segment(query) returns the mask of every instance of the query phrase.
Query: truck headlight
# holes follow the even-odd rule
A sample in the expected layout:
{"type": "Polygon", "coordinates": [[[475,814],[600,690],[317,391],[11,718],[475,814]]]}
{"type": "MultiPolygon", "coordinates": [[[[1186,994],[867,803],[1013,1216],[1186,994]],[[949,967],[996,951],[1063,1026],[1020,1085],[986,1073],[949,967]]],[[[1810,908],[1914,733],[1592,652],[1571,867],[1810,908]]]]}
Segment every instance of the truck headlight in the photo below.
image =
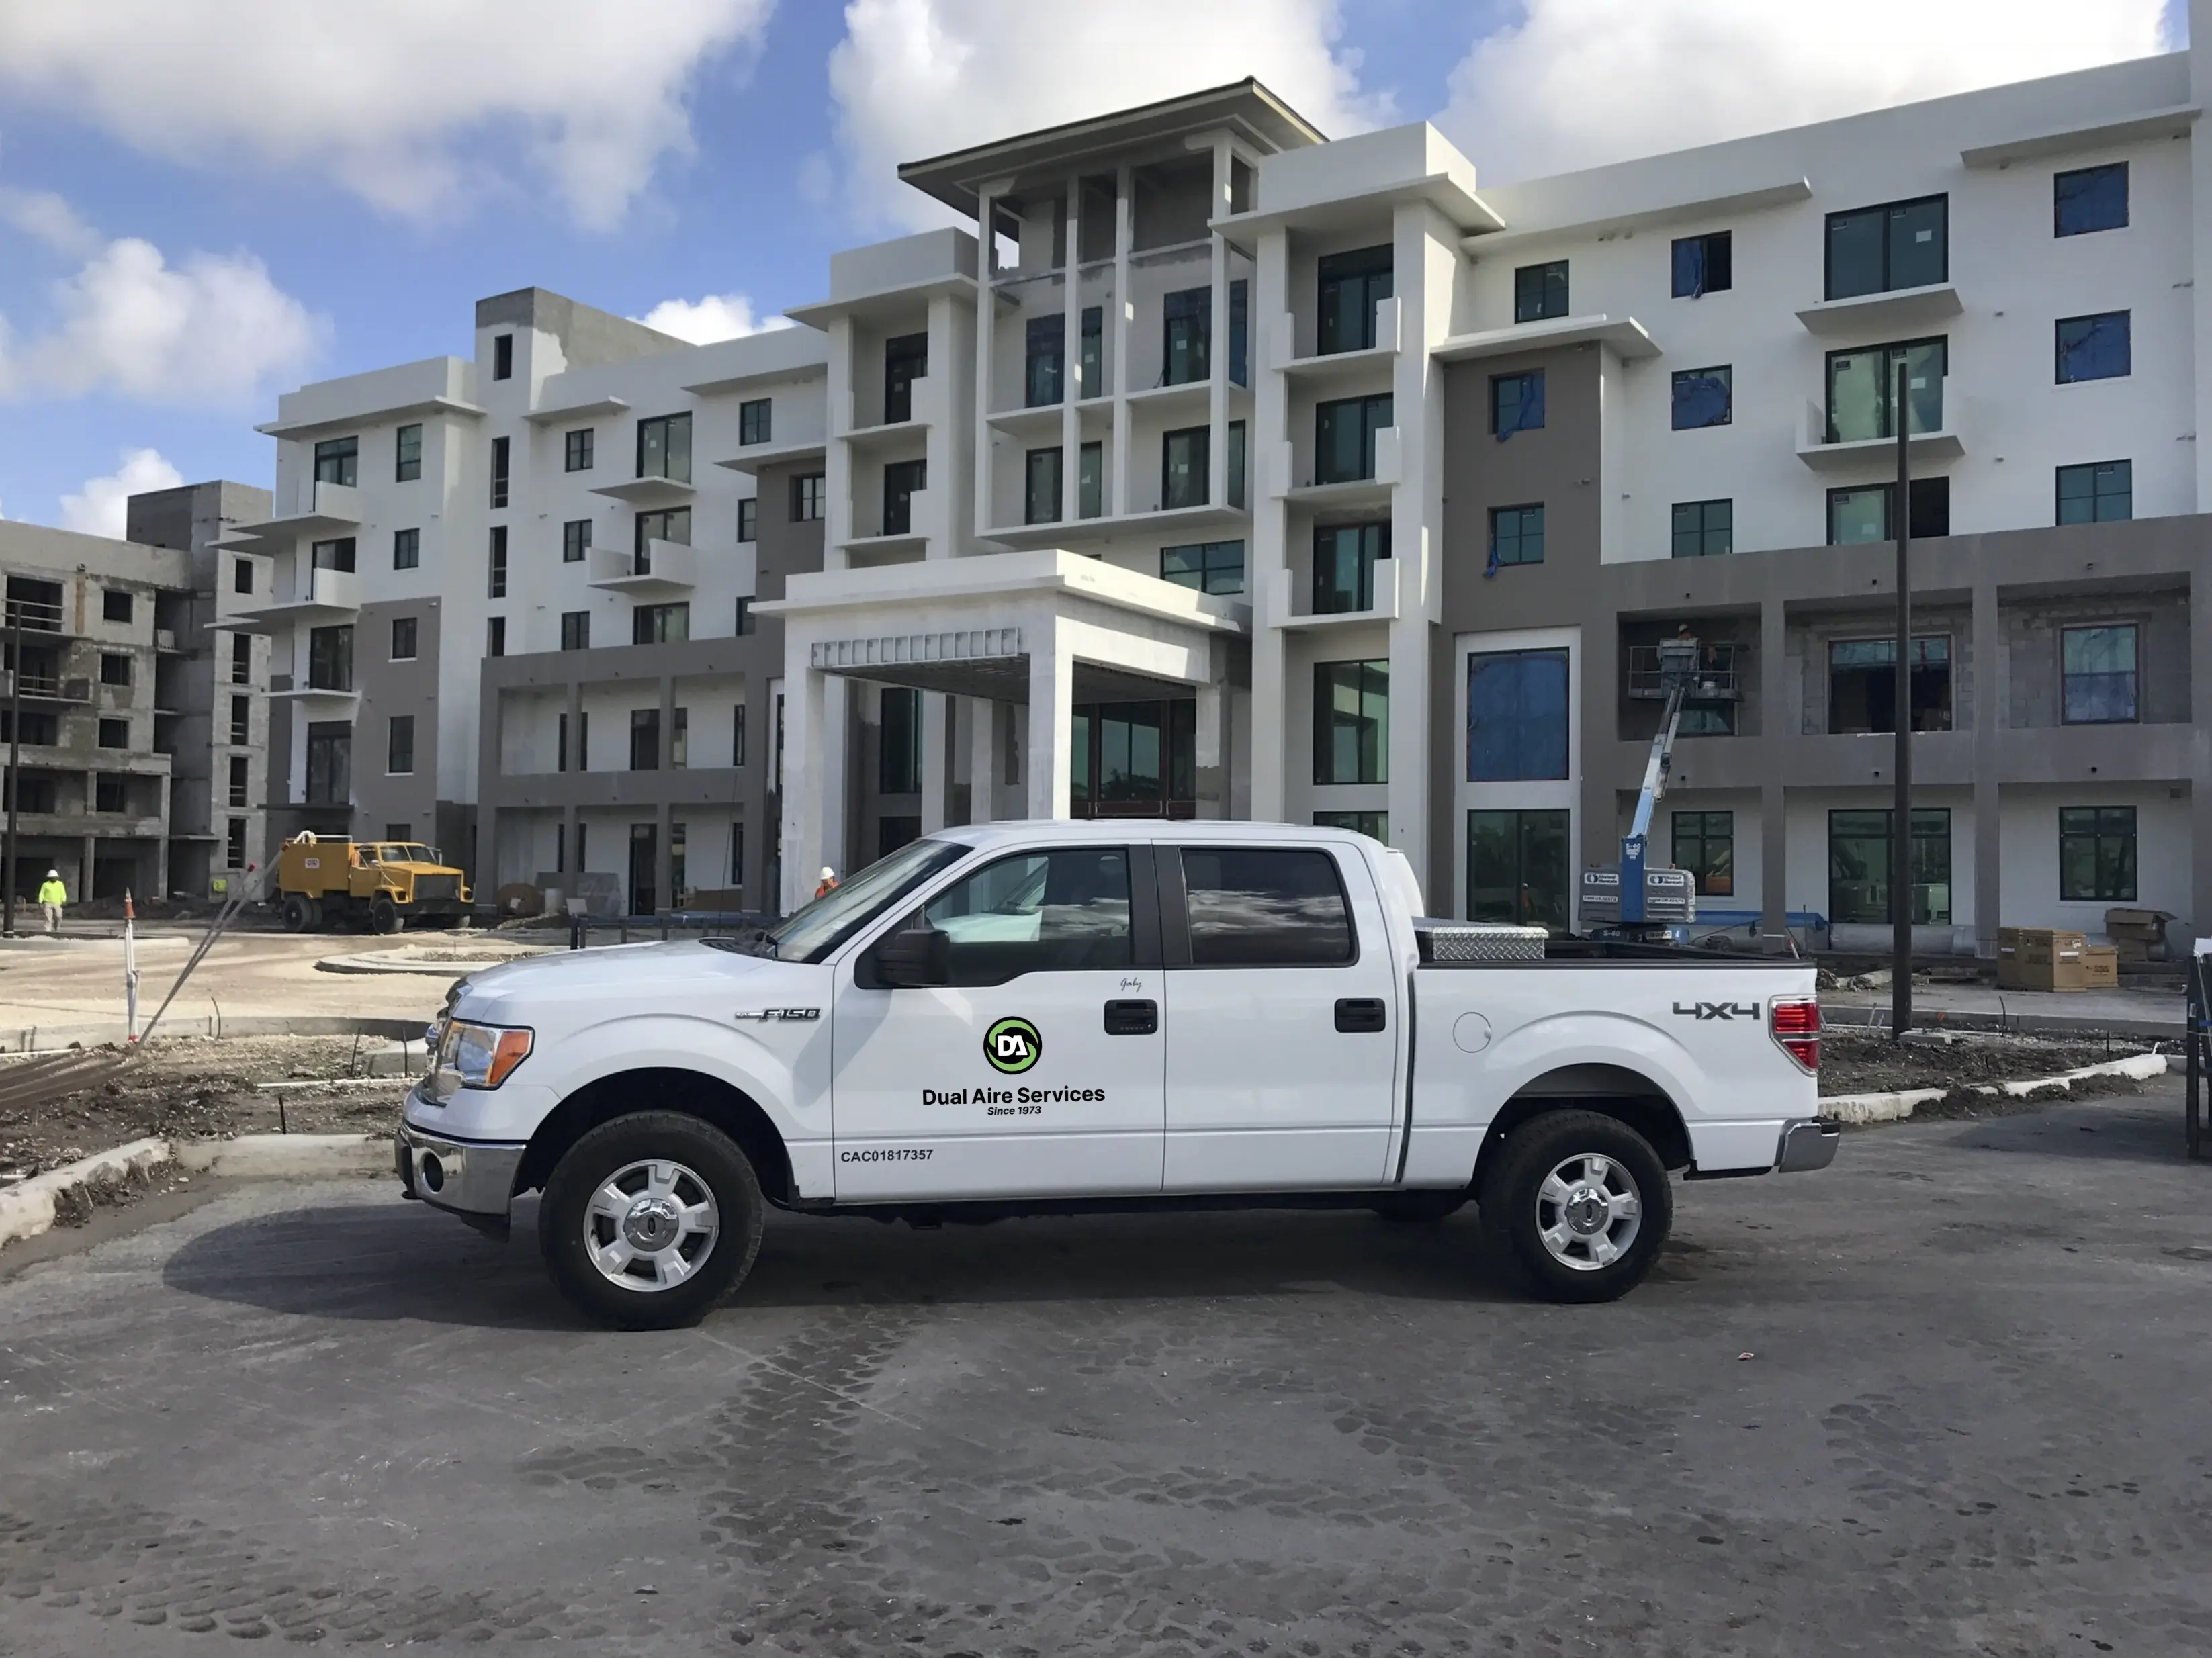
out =
{"type": "Polygon", "coordinates": [[[463,1087],[489,1090],[497,1089],[532,1050],[533,1033],[527,1028],[504,1028],[457,1020],[447,1021],[438,1047],[428,1090],[434,1099],[445,1100],[463,1087]]]}

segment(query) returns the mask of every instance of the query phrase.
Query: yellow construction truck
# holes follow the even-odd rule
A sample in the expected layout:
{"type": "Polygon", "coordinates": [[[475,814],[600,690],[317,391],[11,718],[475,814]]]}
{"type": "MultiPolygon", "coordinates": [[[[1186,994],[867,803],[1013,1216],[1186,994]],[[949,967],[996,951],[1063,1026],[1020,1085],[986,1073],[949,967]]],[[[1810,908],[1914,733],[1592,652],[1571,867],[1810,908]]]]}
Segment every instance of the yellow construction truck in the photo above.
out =
{"type": "Polygon", "coordinates": [[[279,910],[286,931],[297,932],[347,925],[364,925],[378,933],[397,933],[411,920],[443,925],[468,913],[471,897],[460,869],[444,864],[436,849],[417,842],[361,841],[304,833],[281,844],[276,870],[279,910]]]}

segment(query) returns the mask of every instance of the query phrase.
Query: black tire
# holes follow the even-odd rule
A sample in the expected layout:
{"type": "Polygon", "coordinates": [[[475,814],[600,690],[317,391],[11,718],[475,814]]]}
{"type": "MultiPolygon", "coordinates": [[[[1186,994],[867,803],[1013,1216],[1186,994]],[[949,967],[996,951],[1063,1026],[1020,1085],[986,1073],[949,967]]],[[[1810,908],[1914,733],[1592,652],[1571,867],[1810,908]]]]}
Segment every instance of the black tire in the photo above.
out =
{"type": "Polygon", "coordinates": [[[372,901],[369,909],[370,924],[374,932],[381,935],[396,934],[404,928],[406,918],[391,898],[380,895],[372,901]]]}
{"type": "Polygon", "coordinates": [[[325,929],[327,923],[327,914],[325,906],[320,899],[307,899],[308,917],[307,926],[309,930],[319,932],[325,929]]]}
{"type": "Polygon", "coordinates": [[[1369,1206],[1382,1219],[1394,1224],[1415,1224],[1440,1223],[1456,1212],[1468,1202],[1471,1193],[1464,1189],[1447,1190],[1419,1190],[1390,1193],[1375,1199],[1369,1206]]]}
{"type": "Polygon", "coordinates": [[[315,920],[314,909],[311,901],[297,893],[285,896],[282,904],[281,917],[283,927],[288,932],[299,933],[310,930],[315,920]]]}
{"type": "Polygon", "coordinates": [[[1481,1183],[1480,1207],[1486,1240],[1493,1258],[1511,1265],[1534,1295],[1556,1303],[1589,1303],[1616,1300],[1641,1281],[1656,1260],[1671,1226],[1671,1187],[1663,1164],[1644,1138],[1616,1119],[1591,1111],[1569,1109],[1541,1114],[1515,1129],[1492,1155],[1496,1160],[1481,1183]],[[1585,1235],[1545,1193],[1547,1180],[1571,1163],[1601,1157],[1611,1166],[1603,1177],[1593,1181],[1594,1163],[1562,1178],[1605,1208],[1583,1210],[1596,1229],[1585,1235]],[[1620,1196],[1632,1193],[1638,1205],[1632,1227],[1619,1214],[1620,1196]],[[1547,1222],[1553,1236],[1566,1239],[1564,1254],[1547,1242],[1547,1222]],[[1619,1251],[1610,1260],[1602,1259],[1608,1248],[1619,1251]]]}
{"type": "MultiPolygon", "coordinates": [[[[646,1111],[614,1119],[586,1133],[561,1157],[546,1185],[539,1212],[540,1248],[557,1286],[581,1311],[610,1327],[629,1330],[677,1328],[694,1324],[744,1278],[757,1258],[766,1208],[753,1167],[739,1147],[710,1124],[678,1112],[646,1111]],[[668,1287],[650,1288],[645,1272],[635,1273],[634,1284],[617,1284],[599,1266],[586,1241],[587,1223],[596,1236],[611,1243],[620,1230],[616,1222],[592,1213],[592,1200],[602,1187],[638,1164],[656,1162],[676,1165],[706,1190],[717,1212],[718,1227],[702,1251],[688,1260],[689,1274],[668,1287]]],[[[690,1188],[679,1180],[678,1193],[690,1188]]]]}

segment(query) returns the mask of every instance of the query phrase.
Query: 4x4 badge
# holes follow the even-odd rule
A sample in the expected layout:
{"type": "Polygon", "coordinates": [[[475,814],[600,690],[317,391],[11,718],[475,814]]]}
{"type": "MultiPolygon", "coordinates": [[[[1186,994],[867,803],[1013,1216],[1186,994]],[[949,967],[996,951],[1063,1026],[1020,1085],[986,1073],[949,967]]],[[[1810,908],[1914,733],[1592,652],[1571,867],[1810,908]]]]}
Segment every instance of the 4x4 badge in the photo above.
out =
{"type": "Polygon", "coordinates": [[[1735,1004],[1716,1002],[1698,1002],[1686,1004],[1676,1001],[1671,1009],[1675,1016],[1691,1017],[1701,1022],[1715,1020],[1731,1021],[1739,1017],[1757,1020],[1761,1011],[1757,1004],[1735,1004]]]}
{"type": "Polygon", "coordinates": [[[1018,1016],[1006,1016],[994,1022],[984,1035],[983,1048],[988,1062],[1000,1073],[1012,1075],[1025,1072],[1036,1064],[1042,1054],[1042,1038],[1035,1024],[1018,1016]]]}

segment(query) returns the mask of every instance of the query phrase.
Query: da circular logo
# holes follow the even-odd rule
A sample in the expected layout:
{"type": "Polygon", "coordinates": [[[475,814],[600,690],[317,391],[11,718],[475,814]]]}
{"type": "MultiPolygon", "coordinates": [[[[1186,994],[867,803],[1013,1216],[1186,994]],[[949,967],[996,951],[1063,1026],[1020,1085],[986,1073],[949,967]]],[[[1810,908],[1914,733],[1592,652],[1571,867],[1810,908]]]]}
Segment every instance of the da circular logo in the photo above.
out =
{"type": "Polygon", "coordinates": [[[987,1060],[1000,1073],[1012,1075],[1024,1073],[1035,1066],[1042,1055],[1042,1038],[1036,1026],[1025,1018],[1011,1015],[996,1020],[986,1031],[983,1045],[987,1060]]]}

